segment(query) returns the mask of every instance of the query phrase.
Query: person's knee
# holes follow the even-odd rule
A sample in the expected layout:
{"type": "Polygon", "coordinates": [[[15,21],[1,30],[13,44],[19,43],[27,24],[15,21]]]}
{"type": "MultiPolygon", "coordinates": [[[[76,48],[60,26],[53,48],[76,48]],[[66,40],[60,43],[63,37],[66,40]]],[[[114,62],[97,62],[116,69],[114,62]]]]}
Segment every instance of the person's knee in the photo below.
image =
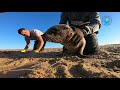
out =
{"type": "Polygon", "coordinates": [[[85,37],[86,41],[86,46],[84,50],[84,54],[92,54],[98,51],[99,49],[98,41],[97,38],[96,34],[90,34],[92,35],[87,35],[89,36],[85,37]]]}

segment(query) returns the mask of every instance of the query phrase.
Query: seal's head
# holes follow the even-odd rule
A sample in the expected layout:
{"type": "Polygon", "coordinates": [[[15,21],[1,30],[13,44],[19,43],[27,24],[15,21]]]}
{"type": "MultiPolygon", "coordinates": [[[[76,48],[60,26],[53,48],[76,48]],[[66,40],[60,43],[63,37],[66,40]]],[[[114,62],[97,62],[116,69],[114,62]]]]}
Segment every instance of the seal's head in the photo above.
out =
{"type": "Polygon", "coordinates": [[[69,32],[73,32],[72,28],[69,26],[65,24],[58,24],[60,25],[56,25],[49,28],[43,35],[46,40],[50,42],[61,43],[62,44],[66,38],[69,33],[69,32]]]}

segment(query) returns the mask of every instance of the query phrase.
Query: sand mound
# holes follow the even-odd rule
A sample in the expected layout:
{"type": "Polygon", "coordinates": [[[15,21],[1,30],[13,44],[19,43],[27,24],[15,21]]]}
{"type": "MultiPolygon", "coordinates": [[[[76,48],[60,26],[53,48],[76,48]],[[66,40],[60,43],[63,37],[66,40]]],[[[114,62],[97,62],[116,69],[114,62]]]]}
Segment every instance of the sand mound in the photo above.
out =
{"type": "Polygon", "coordinates": [[[22,53],[18,50],[10,51],[0,51],[0,78],[120,78],[120,45],[104,45],[106,46],[101,46],[101,51],[96,55],[89,55],[85,58],[81,58],[74,55],[67,55],[65,56],[61,55],[62,48],[54,49],[45,49],[45,51],[39,54],[36,54],[30,51],[26,52],[27,53],[22,53]]]}

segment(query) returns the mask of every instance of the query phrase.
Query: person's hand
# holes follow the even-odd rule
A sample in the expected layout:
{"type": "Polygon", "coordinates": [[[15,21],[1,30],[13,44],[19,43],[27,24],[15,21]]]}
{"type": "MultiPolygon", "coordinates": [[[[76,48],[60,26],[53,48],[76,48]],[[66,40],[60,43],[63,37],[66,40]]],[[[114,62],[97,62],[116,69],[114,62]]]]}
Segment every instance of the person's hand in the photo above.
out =
{"type": "Polygon", "coordinates": [[[25,53],[27,51],[24,49],[20,51],[23,53],[25,53]]]}
{"type": "Polygon", "coordinates": [[[37,50],[33,50],[34,53],[39,53],[39,51],[37,50]]]}

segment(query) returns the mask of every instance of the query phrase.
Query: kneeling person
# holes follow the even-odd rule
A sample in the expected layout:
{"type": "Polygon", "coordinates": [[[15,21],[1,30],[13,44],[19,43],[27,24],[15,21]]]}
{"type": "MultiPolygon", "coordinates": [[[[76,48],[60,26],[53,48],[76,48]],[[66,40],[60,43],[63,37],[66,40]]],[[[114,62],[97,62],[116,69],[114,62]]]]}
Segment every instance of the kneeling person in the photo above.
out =
{"type": "Polygon", "coordinates": [[[39,30],[36,29],[32,30],[28,30],[24,28],[20,28],[18,31],[18,33],[24,36],[25,37],[26,45],[24,49],[25,52],[29,47],[30,45],[30,40],[35,40],[34,46],[33,49],[35,52],[39,52],[45,49],[44,48],[44,47],[46,43],[45,39],[42,37],[43,33],[39,30]]]}

